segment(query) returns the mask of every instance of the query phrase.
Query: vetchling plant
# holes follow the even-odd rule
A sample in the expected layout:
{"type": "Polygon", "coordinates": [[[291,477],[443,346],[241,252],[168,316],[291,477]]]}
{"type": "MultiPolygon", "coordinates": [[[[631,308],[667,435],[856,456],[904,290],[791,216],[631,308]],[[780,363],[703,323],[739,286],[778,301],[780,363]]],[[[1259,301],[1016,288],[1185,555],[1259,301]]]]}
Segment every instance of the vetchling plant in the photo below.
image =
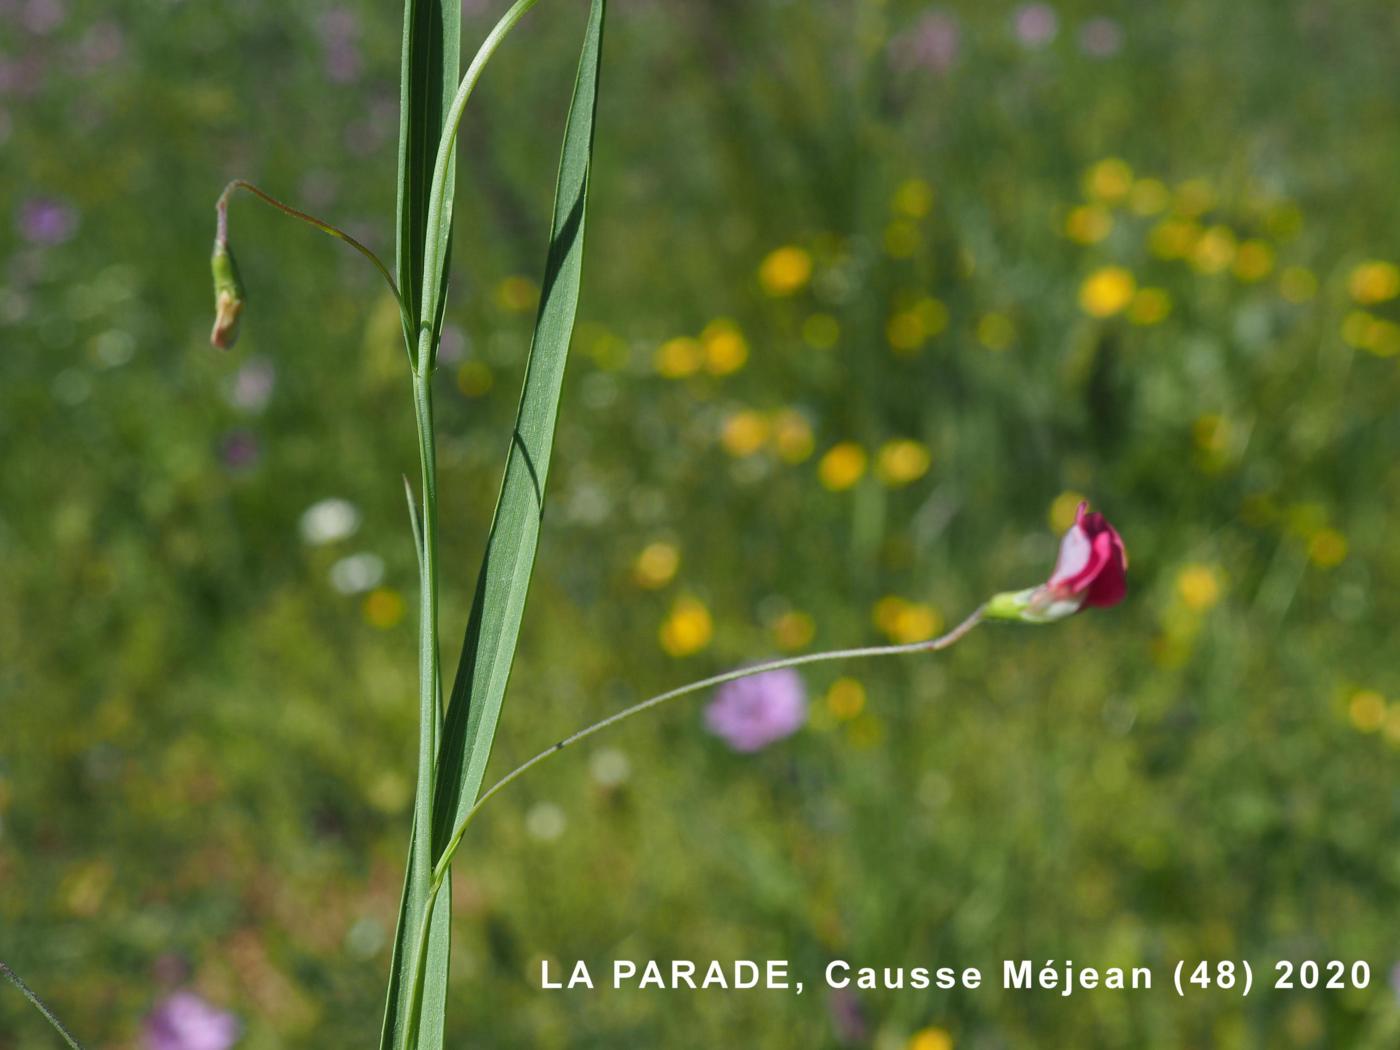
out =
{"type": "MultiPolygon", "coordinates": [[[[227,350],[236,340],[247,296],[229,241],[228,206],[238,189],[347,243],[374,264],[399,306],[420,456],[418,492],[405,480],[419,574],[419,740],[412,829],[380,1043],[381,1050],[442,1050],[449,969],[450,867],[471,820],[492,797],[529,769],[570,745],[641,712],[708,688],[817,662],[940,651],[989,618],[1039,624],[1065,618],[1087,607],[1115,605],[1125,594],[1126,553],[1121,539],[1103,517],[1081,505],[1048,581],[1034,588],[996,595],[941,638],[907,644],[817,652],[744,667],[660,693],[562,739],[483,789],[485,773],[515,652],[539,535],[561,387],[579,296],[606,0],[590,0],[582,50],[564,134],[541,295],[517,418],[508,442],[504,473],[456,671],[445,701],[438,639],[439,533],[432,380],[442,331],[453,231],[455,143],[467,103],[491,56],[537,0],[517,0],[495,25],[458,82],[460,9],[452,0],[406,0],[402,57],[395,269],[392,273],[368,247],[329,223],[296,209],[242,179],[230,183],[216,203],[216,232],[212,261],[216,313],[211,342],[227,350]]],[[[726,731],[739,743],[772,733],[761,704],[735,693],[726,731]]],[[[79,1045],[24,982],[1,962],[0,974],[17,986],[73,1048],[79,1045]]]]}

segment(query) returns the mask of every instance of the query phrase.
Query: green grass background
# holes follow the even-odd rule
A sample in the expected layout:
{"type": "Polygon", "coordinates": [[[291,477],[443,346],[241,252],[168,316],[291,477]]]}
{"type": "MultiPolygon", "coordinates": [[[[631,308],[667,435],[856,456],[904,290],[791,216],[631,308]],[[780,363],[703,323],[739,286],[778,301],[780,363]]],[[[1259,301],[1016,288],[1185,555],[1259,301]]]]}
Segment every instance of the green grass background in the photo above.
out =
{"type": "MultiPolygon", "coordinates": [[[[1400,798],[1399,548],[1400,374],[1385,335],[1400,302],[1357,303],[1351,287],[1358,263],[1400,259],[1400,108],[1392,56],[1400,10],[1384,0],[1057,4],[1059,35],[1039,50],[1016,41],[1010,4],[834,0],[635,0],[615,5],[607,37],[584,290],[536,576],[493,769],[654,691],[781,650],[809,618],[812,648],[879,642],[874,606],[894,595],[951,622],[993,591],[1037,582],[1053,558],[1052,510],[1085,493],[1121,528],[1131,556],[1129,601],[1049,629],[984,628],[944,656],[811,670],[812,725],[758,756],[738,756],[704,733],[691,700],[565,754],[502,796],[473,828],[458,862],[451,1045],[569,1047],[763,1045],[900,1047],[931,1026],[962,1047],[1393,1047],[1399,1042],[1400,798]],[[1003,957],[1156,968],[1153,993],[874,992],[858,997],[864,1034],[843,1033],[818,979],[833,957],[876,965],[979,965],[992,978],[1003,957]],[[541,993],[540,958],[791,958],[808,994],[541,993]],[[1177,958],[1250,959],[1261,982],[1276,959],[1367,959],[1368,990],[1173,994],[1166,979],[1177,958]],[[1161,213],[1103,201],[1112,231],[1088,245],[1064,233],[1094,165],[1111,156],[1169,191],[1161,213]],[[719,318],[742,330],[749,360],[733,374],[658,375],[655,351],[719,318]],[[874,459],[892,438],[928,448],[928,473],[895,487],[869,472],[841,492],[821,484],[822,454],[855,441],[874,459]],[[1160,324],[1085,315],[1080,287],[1107,266],[1171,298],[1160,324]],[[736,413],[790,410],[811,429],[811,457],[726,451],[736,413]],[[946,72],[899,61],[930,11],[958,27],[957,56],[946,72]],[[668,655],[657,634],[681,598],[703,603],[714,631],[696,653],[668,655]],[[889,321],[929,296],[946,306],[948,326],[909,354],[889,346],[889,321]],[[786,244],[813,260],[812,280],[788,296],[765,291],[759,265],[786,244]],[[680,553],[678,572],[658,588],[638,586],[635,559],[658,541],[680,553]],[[1119,54],[1086,56],[1077,35],[1097,15],[1122,26],[1119,54]],[[1161,259],[1151,231],[1173,216],[1187,224],[1193,255],[1161,259]],[[854,718],[824,699],[838,675],[860,680],[867,703],[854,718]],[[1262,244],[1269,272],[1237,274],[1229,238],[1262,244]],[[899,211],[909,179],[933,189],[926,215],[899,211]],[[814,313],[840,326],[834,347],[803,339],[814,313]]],[[[243,1048],[370,1046],[377,1034],[411,808],[415,697],[414,564],[399,475],[416,469],[409,390],[394,308],[361,258],[243,198],[231,228],[250,293],[242,342],[227,356],[207,347],[212,203],[226,179],[243,175],[391,252],[399,29],[395,4],[352,2],[360,69],[347,83],[327,79],[327,5],[70,2],[51,28],[25,28],[25,3],[1,6],[0,189],[0,952],[92,1047],[129,1047],[179,957],[194,987],[244,1020],[243,1048]],[[363,513],[354,537],[318,548],[297,533],[306,506],[336,495],[363,513]],[[78,228],[63,244],[28,244],[18,217],[35,196],[66,201],[78,228]],[[364,550],[387,565],[373,595],[339,593],[327,575],[337,559],[364,550]],[[276,387],[263,412],[239,410],[227,390],[248,360],[272,363],[276,387]],[[256,465],[231,471],[221,453],[233,431],[259,443],[256,465]]],[[[463,126],[450,323],[463,354],[439,372],[446,658],[452,668],[515,406],[532,313],[516,276],[537,281],[581,11],[553,1],[532,14],[487,73],[463,126]]],[[[18,995],[0,993],[0,1048],[54,1045],[18,995]]],[[[499,12],[469,2],[467,48],[499,12]]]]}

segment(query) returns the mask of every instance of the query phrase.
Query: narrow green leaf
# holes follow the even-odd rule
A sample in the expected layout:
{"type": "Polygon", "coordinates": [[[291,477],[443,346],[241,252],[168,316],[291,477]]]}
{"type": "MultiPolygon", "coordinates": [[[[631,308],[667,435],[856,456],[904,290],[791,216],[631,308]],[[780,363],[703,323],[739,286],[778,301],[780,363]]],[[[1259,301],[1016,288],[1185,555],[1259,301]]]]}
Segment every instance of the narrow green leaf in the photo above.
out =
{"type": "Polygon", "coordinates": [[[567,120],[555,196],[552,229],[539,309],[518,414],[450,701],[439,757],[434,815],[434,857],[439,856],[459,821],[480,792],[513,660],[537,546],[563,376],[576,313],[581,277],[586,208],[595,122],[605,0],[592,0],[573,96],[567,120]]]}
{"type": "MultiPolygon", "coordinates": [[[[438,230],[428,231],[429,199],[438,147],[447,112],[458,86],[460,39],[460,0],[405,0],[401,74],[401,99],[397,197],[396,262],[398,284],[411,317],[417,319],[422,298],[424,247],[430,235],[437,240],[445,257],[450,244],[451,208],[447,206],[438,230]]],[[[416,349],[415,333],[406,333],[411,355],[416,349]]],[[[451,201],[453,177],[449,171],[445,197],[451,201]]],[[[440,279],[445,285],[446,267],[440,279]]]]}
{"type": "MultiPolygon", "coordinates": [[[[438,149],[448,110],[458,86],[460,58],[460,0],[405,0],[401,72],[401,100],[397,187],[396,270],[405,314],[404,335],[410,358],[416,361],[418,333],[409,328],[417,320],[424,295],[423,274],[425,247],[431,239],[444,259],[451,246],[451,203],[431,230],[429,226],[430,197],[438,149]]],[[[410,945],[421,926],[430,886],[429,851],[424,840],[431,830],[427,817],[432,781],[420,776],[414,823],[381,1038],[381,1050],[389,1050],[397,1044],[406,1020],[403,1001],[415,961],[410,945]]],[[[442,894],[432,914],[430,944],[442,963],[424,976],[423,1001],[434,1008],[423,1013],[419,1045],[423,1050],[442,1050],[450,924],[450,894],[442,894]]],[[[416,534],[421,586],[431,585],[424,555],[429,536],[416,534]]],[[[444,297],[447,266],[434,280],[440,302],[444,297]]],[[[419,728],[435,743],[438,728],[435,719],[419,728]]],[[[448,166],[445,193],[450,203],[453,185],[453,168],[448,166]]],[[[435,695],[441,686],[435,680],[429,686],[435,695]]],[[[436,647],[435,637],[426,642],[436,647]]]]}
{"type": "MultiPolygon", "coordinates": [[[[407,870],[396,932],[381,1040],[381,1050],[392,1050],[400,1044],[403,1030],[407,1023],[407,1006],[404,1001],[411,983],[411,970],[415,963],[413,944],[420,926],[421,904],[410,913],[410,902],[426,898],[428,890],[426,881],[420,888],[414,867],[410,864],[407,870]]],[[[423,1006],[418,1037],[419,1050],[439,1050],[443,1046],[447,980],[449,964],[451,907],[451,883],[445,885],[434,906],[429,941],[429,967],[424,976],[423,1006]]]]}

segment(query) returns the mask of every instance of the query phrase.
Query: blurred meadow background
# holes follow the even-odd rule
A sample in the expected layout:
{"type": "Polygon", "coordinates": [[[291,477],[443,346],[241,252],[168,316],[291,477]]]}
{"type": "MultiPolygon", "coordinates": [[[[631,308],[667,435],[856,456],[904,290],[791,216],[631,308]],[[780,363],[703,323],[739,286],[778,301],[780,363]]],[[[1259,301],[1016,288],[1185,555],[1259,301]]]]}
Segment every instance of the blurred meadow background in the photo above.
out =
{"type": "MultiPolygon", "coordinates": [[[[1400,1039],[1400,699],[1400,550],[1393,533],[1400,502],[1400,100],[1393,63],[1400,8],[1387,0],[944,2],[893,0],[617,0],[609,14],[584,289],[537,569],[493,765],[497,775],[560,736],[655,691],[771,654],[929,637],[992,593],[1041,581],[1081,495],[1120,527],[1131,557],[1129,601],[1051,628],[984,627],[947,655],[812,668],[805,728],[754,755],[705,732],[699,697],[591,740],[513,786],[475,824],[457,863],[452,1047],[797,1046],[930,1050],[1048,1047],[1393,1048],[1400,1039]],[[539,960],[790,958],[808,993],[542,993],[539,960]],[[1156,968],[1153,993],[1003,993],[1001,958],[1156,968]],[[823,992],[820,971],[832,957],[876,966],[981,965],[990,983],[976,992],[823,992]],[[1272,959],[1369,961],[1367,990],[1269,992],[1272,959]],[[1177,999],[1167,985],[1175,959],[1250,959],[1256,990],[1177,999]]],[[[410,814],[415,737],[415,571],[399,475],[417,471],[408,384],[395,307],[358,255],[241,197],[231,226],[250,296],[240,345],[227,355],[208,347],[214,197],[235,176],[339,223],[391,257],[401,6],[394,2],[0,0],[0,950],[91,1048],[143,1047],[142,1020],[173,989],[189,989],[239,1019],[242,1048],[372,1046],[377,1038],[410,814]]],[[[455,270],[438,382],[447,672],[453,668],[522,376],[583,5],[546,0],[502,49],[467,112],[460,157],[455,270]]],[[[13,988],[0,988],[0,1049],[57,1045],[13,988]]],[[[470,53],[505,4],[466,0],[464,50],[470,53]]]]}

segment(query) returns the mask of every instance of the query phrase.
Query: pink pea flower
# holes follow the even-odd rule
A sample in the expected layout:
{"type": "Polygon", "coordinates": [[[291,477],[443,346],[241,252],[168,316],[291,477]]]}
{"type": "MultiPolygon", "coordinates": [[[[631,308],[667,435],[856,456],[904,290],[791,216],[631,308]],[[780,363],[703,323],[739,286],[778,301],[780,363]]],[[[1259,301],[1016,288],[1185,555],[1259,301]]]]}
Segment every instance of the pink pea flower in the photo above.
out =
{"type": "Polygon", "coordinates": [[[1077,509],[1075,521],[1063,538],[1054,571],[1045,586],[1053,600],[1064,601],[1082,598],[1082,606],[1111,606],[1120,602],[1126,594],[1126,551],[1121,537],[1100,512],[1087,512],[1088,504],[1084,501],[1077,509]]]}
{"type": "Polygon", "coordinates": [[[725,740],[736,751],[747,753],[755,752],[796,732],[806,722],[807,710],[805,688],[799,675],[791,669],[779,669],[758,674],[721,685],[704,713],[706,729],[725,740]]]}
{"type": "Polygon", "coordinates": [[[996,595],[987,605],[985,614],[988,618],[1040,623],[1062,619],[1088,607],[1110,607],[1122,601],[1126,593],[1127,554],[1122,538],[1102,514],[1088,511],[1088,502],[1079,504],[1074,522],[1062,539],[1056,563],[1050,577],[1044,584],[1027,590],[996,595]]]}
{"type": "Polygon", "coordinates": [[[147,1050],[227,1050],[238,1040],[239,1023],[232,1014],[219,1010],[193,992],[179,991],[163,999],[148,1016],[144,1030],[144,1044],[147,1050]]]}

